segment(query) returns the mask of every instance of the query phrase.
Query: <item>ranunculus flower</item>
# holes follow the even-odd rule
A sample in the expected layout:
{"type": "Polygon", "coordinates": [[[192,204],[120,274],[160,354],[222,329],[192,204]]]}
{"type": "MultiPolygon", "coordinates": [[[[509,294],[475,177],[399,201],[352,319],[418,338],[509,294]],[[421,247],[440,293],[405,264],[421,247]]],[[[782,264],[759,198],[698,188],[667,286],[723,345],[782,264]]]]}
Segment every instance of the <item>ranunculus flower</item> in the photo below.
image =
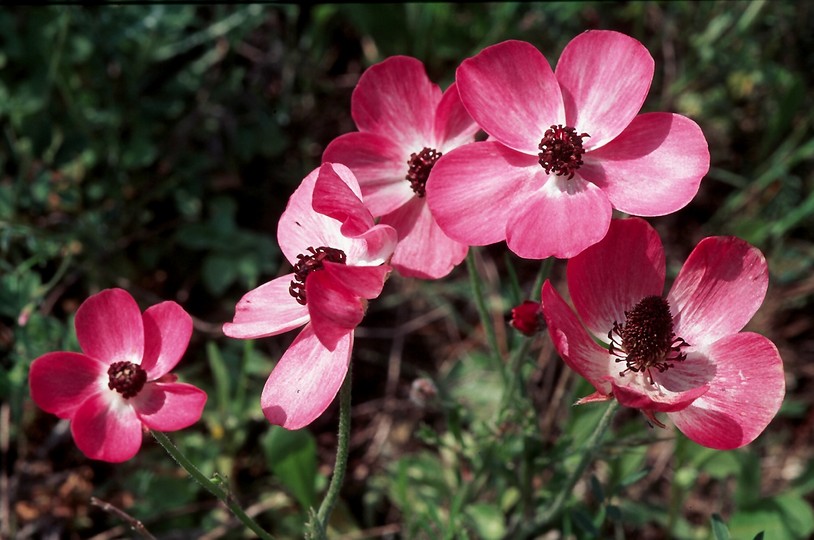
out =
{"type": "Polygon", "coordinates": [[[684,116],[668,113],[638,114],[648,92],[654,72],[654,61],[644,46],[632,37],[612,31],[585,31],[566,45],[554,72],[545,57],[530,43],[509,40],[487,48],[462,63],[455,76],[463,106],[490,137],[487,141],[462,146],[443,156],[436,164],[427,186],[427,201],[441,229],[453,239],[472,245],[485,245],[505,240],[512,251],[524,258],[571,257],[602,239],[607,231],[613,208],[632,215],[651,216],[668,214],[685,206],[694,197],[709,166],[708,145],[698,125],[684,116]]]}
{"type": "Polygon", "coordinates": [[[335,397],[346,375],[352,348],[354,330],[363,318],[369,300],[378,296],[391,269],[386,263],[397,243],[397,232],[388,225],[376,225],[370,213],[361,202],[360,188],[352,172],[345,165],[326,163],[308,175],[292,195],[278,225],[278,243],[284,255],[294,268],[293,272],[273,280],[249,292],[238,302],[233,322],[224,324],[223,331],[227,336],[244,339],[276,335],[306,325],[276,365],[266,383],[260,400],[264,413],[271,423],[290,429],[298,429],[307,425],[322,413],[335,397]]]}
{"type": "Polygon", "coordinates": [[[351,169],[359,181],[364,201],[375,217],[381,216],[380,223],[392,225],[399,234],[399,242],[390,263],[401,275],[423,278],[439,278],[448,274],[466,255],[467,245],[454,241],[441,231],[426,204],[425,185],[438,158],[456,147],[473,141],[478,128],[462,106],[455,84],[442,93],[439,87],[430,81],[421,62],[411,57],[393,56],[367,69],[361,77],[352,95],[351,113],[359,131],[342,135],[330,143],[323,154],[323,161],[342,163],[351,169]]]}
{"type": "Polygon", "coordinates": [[[149,307],[143,314],[130,294],[122,289],[106,289],[88,298],[77,311],[75,321],[77,337],[83,353],[67,352],[48,353],[34,360],[30,368],[29,381],[31,395],[36,404],[44,410],[71,421],[72,435],[79,449],[90,458],[111,462],[121,462],[132,458],[141,447],[143,428],[164,432],[183,429],[195,423],[201,416],[207,397],[205,392],[192,385],[175,382],[177,377],[169,373],[177,364],[186,350],[192,331],[192,319],[176,302],[168,301],[149,307]]]}
{"type": "Polygon", "coordinates": [[[734,449],[749,443],[762,432],[780,408],[785,392],[783,365],[777,349],[769,339],[752,332],[740,332],[761,305],[769,283],[766,261],[758,249],[735,237],[709,237],[702,240],[689,256],[665,298],[662,294],[665,277],[665,257],[658,234],[642,219],[613,220],[605,239],[568,261],[567,282],[574,309],[570,308],[547,280],[542,290],[542,307],[554,345],[568,366],[588,380],[598,391],[581,402],[616,398],[622,405],[640,409],[657,424],[654,413],[664,412],[687,437],[702,445],[718,449],[734,449]],[[596,341],[608,344],[608,348],[601,347],[596,341]]]}

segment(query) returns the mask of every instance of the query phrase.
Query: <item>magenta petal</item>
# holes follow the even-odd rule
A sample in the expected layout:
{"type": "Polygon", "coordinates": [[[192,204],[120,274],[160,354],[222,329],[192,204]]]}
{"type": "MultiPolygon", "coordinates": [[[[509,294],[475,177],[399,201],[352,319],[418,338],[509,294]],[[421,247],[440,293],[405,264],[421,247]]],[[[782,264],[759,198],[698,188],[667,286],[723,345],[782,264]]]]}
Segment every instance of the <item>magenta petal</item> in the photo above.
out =
{"type": "Polygon", "coordinates": [[[397,233],[390,225],[380,224],[372,227],[368,230],[354,239],[355,241],[346,249],[347,263],[362,266],[374,266],[382,264],[390,258],[397,245],[398,239],[397,233]]]}
{"type": "Polygon", "coordinates": [[[679,411],[687,407],[708,391],[708,387],[704,386],[689,389],[683,392],[676,393],[668,392],[660,392],[649,384],[643,385],[643,379],[648,376],[642,373],[636,374],[628,372],[626,376],[636,375],[636,381],[628,385],[618,385],[623,379],[618,378],[612,383],[613,395],[621,405],[632,408],[641,409],[646,411],[665,412],[679,411]]]}
{"type": "Polygon", "coordinates": [[[250,339],[270,336],[279,334],[301,326],[309,321],[308,307],[299,304],[289,291],[294,275],[293,273],[275,279],[260,286],[246,293],[237,304],[233,321],[223,325],[223,333],[231,338],[250,339]]]}
{"type": "Polygon", "coordinates": [[[307,324],[279,361],[269,377],[262,392],[261,405],[266,418],[273,424],[289,429],[299,429],[306,426],[323,413],[336,395],[347,373],[353,342],[353,333],[349,332],[338,340],[333,351],[326,349],[316,337],[311,326],[307,324]]]}
{"type": "Polygon", "coordinates": [[[363,204],[361,200],[351,189],[347,183],[358,184],[352,173],[341,165],[335,165],[331,163],[323,163],[320,168],[318,176],[314,186],[312,205],[315,211],[337,220],[342,224],[340,230],[342,234],[348,237],[359,236],[375,224],[369,211],[363,204]],[[340,177],[340,172],[343,173],[344,178],[340,177]]]}
{"type": "Polygon", "coordinates": [[[456,83],[453,83],[444,93],[441,101],[436,112],[435,121],[435,141],[439,146],[438,151],[446,152],[456,147],[473,142],[479,127],[468,113],[461,102],[456,83]]]}
{"type": "Polygon", "coordinates": [[[192,332],[192,319],[186,311],[176,303],[171,300],[149,307],[143,314],[143,319],[145,338],[145,349],[141,367],[146,370],[149,380],[157,379],[169,372],[180,360],[186,351],[192,332]]]}
{"type": "Polygon", "coordinates": [[[751,442],[762,432],[778,412],[785,394],[785,383],[782,361],[777,350],[771,341],[764,337],[753,333],[741,333],[723,338],[710,346],[707,351],[711,362],[717,369],[709,391],[687,408],[679,412],[670,414],[670,418],[685,435],[697,443],[707,447],[723,450],[738,448],[751,442]]]}
{"type": "Polygon", "coordinates": [[[128,361],[138,364],[142,361],[144,346],[144,332],[141,312],[138,305],[129,293],[121,289],[106,289],[90,297],[84,301],[77,311],[75,321],[77,336],[80,346],[87,355],[109,363],[117,361],[128,361]]]}
{"type": "Polygon", "coordinates": [[[459,147],[438,159],[431,172],[426,187],[427,203],[441,230],[452,239],[468,245],[486,245],[506,239],[506,225],[520,203],[533,191],[539,187],[538,172],[542,171],[535,157],[516,152],[497,142],[478,142],[459,147]]]}
{"type": "Polygon", "coordinates": [[[416,198],[396,211],[382,217],[381,222],[393,226],[399,234],[399,241],[390,263],[402,276],[429,279],[437,279],[445,276],[466,257],[468,246],[451,239],[442,231],[433,218],[424,199],[416,198]]]}
{"type": "Polygon", "coordinates": [[[637,116],[626,130],[611,142],[599,149],[586,153],[579,174],[602,188],[616,209],[628,213],[643,216],[657,216],[671,213],[685,206],[696,194],[702,179],[709,169],[710,158],[706,139],[696,123],[684,116],[667,113],[650,113],[637,116]]]}
{"type": "Polygon", "coordinates": [[[341,283],[343,287],[353,294],[368,299],[374,299],[380,295],[385,281],[391,270],[388,265],[372,266],[353,266],[325,261],[323,265],[324,272],[336,283],[341,283]]]}
{"type": "Polygon", "coordinates": [[[200,419],[208,395],[202,390],[192,385],[181,383],[161,383],[151,382],[146,384],[137,397],[131,398],[133,406],[142,423],[149,428],[158,431],[176,431],[190,426],[200,419]]]}
{"type": "Polygon", "coordinates": [[[142,425],[132,407],[114,391],[109,391],[94,396],[83,403],[77,410],[71,422],[71,428],[74,441],[82,452],[90,458],[110,462],[123,462],[135,456],[141,446],[142,438],[142,425]]]}
{"type": "Polygon", "coordinates": [[[461,99],[468,112],[485,131],[496,140],[513,149],[536,157],[539,151],[538,146],[546,130],[553,124],[563,124],[565,117],[560,87],[548,62],[541,52],[529,43],[510,40],[485,48],[477,55],[463,61],[456,71],[456,80],[461,99]]]}
{"type": "Polygon", "coordinates": [[[108,364],[94,358],[74,352],[52,352],[39,357],[32,362],[29,373],[29,386],[32,399],[43,410],[63,418],[71,418],[82,403],[96,394],[106,390],[108,364]]]}
{"type": "MultiPolygon", "coordinates": [[[[612,209],[606,197],[596,186],[577,177],[567,181],[566,177],[551,176],[539,190],[522,202],[507,224],[507,245],[515,253],[523,258],[540,259],[551,257],[566,258],[575,256],[604,237],[611,219],[612,209]]],[[[545,173],[540,169],[538,178],[545,178],[545,173]]]]}
{"type": "Polygon", "coordinates": [[[421,146],[432,138],[434,113],[442,96],[440,88],[429,80],[423,65],[419,60],[405,56],[393,56],[369,68],[362,74],[352,95],[351,106],[351,114],[359,130],[378,134],[393,140],[405,141],[405,145],[421,150],[421,146]]]}
{"type": "Polygon", "coordinates": [[[551,285],[547,279],[542,288],[542,302],[543,312],[551,339],[558,352],[568,366],[588,381],[602,394],[607,395],[611,393],[609,370],[611,362],[608,351],[596,344],[580,323],[575,314],[551,285]]]}
{"type": "Polygon", "coordinates": [[[665,274],[665,257],[658,234],[647,222],[638,218],[612,220],[607,234],[604,239],[568,261],[567,269],[568,288],[574,307],[586,326],[596,337],[606,341],[614,322],[625,323],[625,311],[631,309],[646,296],[663,294],[665,274]]]}
{"type": "Polygon", "coordinates": [[[644,46],[638,41],[624,34],[611,31],[591,30],[578,35],[564,48],[554,72],[560,85],[565,108],[567,125],[575,127],[578,133],[587,132],[590,136],[585,142],[585,149],[601,147],[622,132],[639,112],[646,98],[654,74],[654,60],[644,46]]]}
{"type": "Polygon", "coordinates": [[[337,343],[348,333],[353,331],[363,318],[367,305],[367,301],[355,295],[329,273],[324,271],[315,271],[310,274],[306,280],[306,293],[312,328],[314,332],[325,347],[332,351],[337,347],[337,343]]]}
{"type": "Polygon", "coordinates": [[[768,287],[768,271],[766,261],[759,249],[736,237],[708,237],[699,242],[684,264],[671,289],[668,298],[674,317],[675,333],[694,346],[710,343],[741,330],[757,311],[763,300],[768,287]]]}

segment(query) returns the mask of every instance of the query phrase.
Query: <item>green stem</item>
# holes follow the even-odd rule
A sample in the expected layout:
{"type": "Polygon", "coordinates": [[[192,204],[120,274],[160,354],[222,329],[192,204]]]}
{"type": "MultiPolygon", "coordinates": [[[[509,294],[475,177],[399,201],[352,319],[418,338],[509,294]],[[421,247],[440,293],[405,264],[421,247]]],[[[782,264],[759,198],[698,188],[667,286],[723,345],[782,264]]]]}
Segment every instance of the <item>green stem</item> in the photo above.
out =
{"type": "Polygon", "coordinates": [[[484,296],[480,278],[478,274],[475,259],[475,252],[474,248],[470,248],[466,259],[468,272],[476,306],[478,312],[485,331],[487,340],[492,351],[495,361],[499,363],[500,371],[505,381],[505,370],[501,360],[501,357],[494,326],[488,310],[484,296]]]}
{"type": "Polygon", "coordinates": [[[260,538],[264,540],[273,540],[273,537],[265,531],[238,505],[229,492],[205,476],[172,442],[165,434],[157,431],[152,431],[152,435],[174,460],[183,468],[187,471],[189,475],[203,487],[215,496],[248,528],[260,538]]]}

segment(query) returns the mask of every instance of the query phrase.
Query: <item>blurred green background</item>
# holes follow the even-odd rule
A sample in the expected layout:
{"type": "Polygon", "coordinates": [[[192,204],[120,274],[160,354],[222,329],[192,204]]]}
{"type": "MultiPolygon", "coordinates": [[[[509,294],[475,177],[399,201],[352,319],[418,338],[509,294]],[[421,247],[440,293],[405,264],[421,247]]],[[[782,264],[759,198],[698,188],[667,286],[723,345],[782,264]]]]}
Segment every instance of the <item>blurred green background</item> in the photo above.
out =
{"type": "MultiPolygon", "coordinates": [[[[740,451],[716,452],[701,448],[674,431],[651,431],[633,410],[622,413],[588,481],[580,485],[550,538],[711,538],[725,527],[711,516],[719,513],[734,538],[808,538],[814,531],[814,468],[809,464],[814,448],[814,188],[814,5],[807,2],[658,2],[323,5],[155,5],[7,7],[0,11],[0,211],[0,537],[114,538],[128,533],[123,520],[88,501],[92,495],[124,509],[161,538],[240,538],[244,535],[223,509],[178,471],[149,437],[135,460],[115,467],[86,460],[73,445],[67,424],[36,409],[28,397],[27,373],[31,360],[48,351],[76,349],[72,314],[87,296],[110,286],[127,288],[144,307],[164,299],[176,300],[194,316],[196,332],[179,372],[183,379],[205,388],[211,395],[201,424],[172,437],[208,475],[216,471],[262,524],[281,538],[298,538],[307,507],[317,503],[333,464],[335,413],[333,407],[307,431],[292,433],[269,428],[259,409],[259,390],[293,334],[248,343],[225,339],[219,330],[244,292],[289,269],[275,244],[276,223],[292,190],[319,162],[323,148],[337,135],[353,130],[349,97],[363,69],[393,54],[412,55],[423,61],[431,78],[446,88],[460,61],[505,38],[531,41],[554,64],[566,42],[587,28],[618,29],[642,41],[656,60],[656,74],[644,111],[675,111],[695,119],[708,138],[713,166],[692,204],[674,215],[650,220],[662,235],[672,276],[700,237],[734,233],[761,248],[769,260],[771,284],[765,304],[749,327],[775,341],[786,365],[788,392],[782,412],[758,441],[740,451]]],[[[589,433],[601,409],[569,406],[589,389],[565,371],[545,338],[538,339],[520,373],[521,391],[507,410],[499,402],[503,383],[491,372],[463,268],[435,283],[392,278],[358,332],[354,360],[354,428],[350,470],[333,526],[336,538],[503,538],[557,491],[570,450],[589,433]],[[437,384],[440,398],[422,405],[409,398],[412,382],[423,375],[437,384]]],[[[502,244],[477,251],[502,344],[515,350],[521,340],[500,318],[527,295],[539,264],[510,257],[502,244]]],[[[562,260],[552,275],[562,277],[562,260]]]]}

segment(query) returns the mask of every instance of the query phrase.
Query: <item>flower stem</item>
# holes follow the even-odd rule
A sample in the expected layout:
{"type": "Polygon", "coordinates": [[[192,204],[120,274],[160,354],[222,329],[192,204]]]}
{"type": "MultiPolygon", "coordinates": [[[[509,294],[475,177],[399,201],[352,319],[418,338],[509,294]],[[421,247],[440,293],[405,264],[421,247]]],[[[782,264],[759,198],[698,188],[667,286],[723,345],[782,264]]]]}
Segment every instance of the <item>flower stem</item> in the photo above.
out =
{"type": "Polygon", "coordinates": [[[499,362],[500,372],[505,380],[505,370],[501,360],[500,352],[497,341],[494,325],[489,313],[483,293],[480,277],[478,274],[475,259],[474,248],[470,248],[467,257],[467,268],[473,293],[475,304],[486,334],[486,338],[491,349],[496,362],[499,362]]]}
{"type": "Polygon", "coordinates": [[[229,492],[205,476],[172,442],[165,434],[157,431],[151,431],[152,435],[174,460],[183,468],[187,471],[189,475],[203,487],[219,499],[243,524],[260,538],[264,540],[273,540],[273,537],[261,528],[237,503],[233,498],[229,492]]]}

